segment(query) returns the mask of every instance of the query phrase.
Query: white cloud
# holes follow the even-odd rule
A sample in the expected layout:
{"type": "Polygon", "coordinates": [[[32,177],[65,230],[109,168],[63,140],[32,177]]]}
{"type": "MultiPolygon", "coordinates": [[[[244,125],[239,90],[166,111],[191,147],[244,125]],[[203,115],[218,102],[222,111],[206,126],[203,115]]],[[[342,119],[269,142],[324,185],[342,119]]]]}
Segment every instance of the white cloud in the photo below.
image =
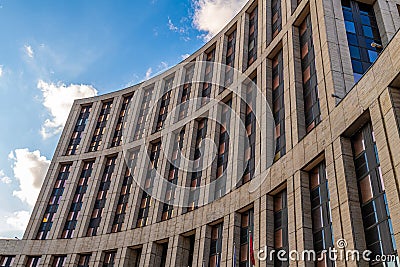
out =
{"type": "Polygon", "coordinates": [[[168,18],[168,25],[167,23],[169,30],[170,30],[174,32],[177,32],[182,34],[186,32],[185,28],[183,27],[179,27],[175,25],[169,17],[168,18]]]}
{"type": "Polygon", "coordinates": [[[89,85],[78,84],[74,84],[66,85],[60,82],[56,84],[52,83],[47,83],[40,79],[36,87],[42,91],[43,97],[43,106],[47,108],[50,113],[51,119],[47,119],[44,123],[41,130],[42,137],[45,139],[61,132],[64,126],[71,108],[75,99],[85,98],[89,97],[96,96],[98,92],[95,88],[89,85]]]}
{"type": "Polygon", "coordinates": [[[207,41],[211,39],[215,35],[237,14],[247,1],[248,0],[193,0],[194,5],[195,9],[193,19],[193,24],[196,29],[206,32],[206,34],[202,35],[202,38],[207,41]]]}
{"type": "Polygon", "coordinates": [[[182,55],[181,56],[182,61],[183,60],[187,59],[190,55],[191,54],[184,54],[182,55]]]}
{"type": "Polygon", "coordinates": [[[3,74],[3,65],[0,65],[0,78],[3,74]]]}
{"type": "Polygon", "coordinates": [[[6,176],[3,170],[0,170],[0,182],[4,183],[5,184],[9,184],[13,181],[7,176],[6,176]]]}
{"type": "Polygon", "coordinates": [[[23,201],[33,207],[35,203],[44,179],[50,164],[50,162],[46,157],[41,155],[39,150],[31,152],[26,148],[24,149],[17,149],[10,153],[9,157],[13,162],[12,166],[14,174],[15,179],[19,182],[19,190],[13,191],[13,195],[17,197],[23,201]]]}
{"type": "Polygon", "coordinates": [[[30,216],[30,212],[21,210],[23,211],[20,211],[14,212],[12,216],[8,216],[6,219],[6,223],[12,226],[13,230],[22,231],[24,231],[29,221],[30,216]]]}
{"type": "Polygon", "coordinates": [[[151,79],[150,78],[152,74],[152,68],[150,67],[146,72],[145,76],[145,80],[151,79]]]}
{"type": "Polygon", "coordinates": [[[28,57],[32,58],[34,57],[34,53],[33,49],[30,45],[26,45],[24,46],[25,52],[26,53],[28,57]]]}

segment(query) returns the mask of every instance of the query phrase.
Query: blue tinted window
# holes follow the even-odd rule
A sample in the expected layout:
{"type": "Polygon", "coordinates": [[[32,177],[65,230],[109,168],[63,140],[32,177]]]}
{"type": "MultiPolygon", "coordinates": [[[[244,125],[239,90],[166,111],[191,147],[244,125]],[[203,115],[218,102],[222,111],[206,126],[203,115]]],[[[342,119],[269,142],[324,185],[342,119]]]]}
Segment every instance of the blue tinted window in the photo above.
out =
{"type": "Polygon", "coordinates": [[[363,31],[365,36],[372,38],[373,38],[373,32],[371,27],[367,26],[363,26],[363,31]]]}
{"type": "Polygon", "coordinates": [[[358,46],[358,43],[357,36],[354,34],[347,33],[348,42],[351,46],[352,45],[358,46]]]}
{"type": "Polygon", "coordinates": [[[362,75],[363,74],[355,73],[353,74],[355,83],[356,83],[361,79],[362,75]]]}
{"type": "Polygon", "coordinates": [[[361,62],[356,60],[352,60],[352,63],[353,71],[357,73],[363,73],[363,69],[362,64],[361,62]]]}
{"type": "Polygon", "coordinates": [[[361,18],[362,24],[370,26],[368,25],[371,25],[371,22],[369,16],[362,15],[361,18]]]}
{"type": "Polygon", "coordinates": [[[349,11],[350,10],[345,10],[344,8],[343,12],[344,18],[346,21],[353,21],[353,18],[351,10],[349,11]]]}
{"type": "Polygon", "coordinates": [[[347,32],[356,33],[355,27],[354,23],[349,21],[345,21],[345,25],[346,29],[347,32]]]}
{"type": "Polygon", "coordinates": [[[352,58],[360,59],[361,57],[359,48],[355,46],[351,46],[350,44],[349,49],[350,47],[350,53],[352,58]]]}
{"type": "Polygon", "coordinates": [[[369,59],[371,63],[375,62],[378,56],[378,53],[376,51],[368,50],[368,53],[369,59]]]}

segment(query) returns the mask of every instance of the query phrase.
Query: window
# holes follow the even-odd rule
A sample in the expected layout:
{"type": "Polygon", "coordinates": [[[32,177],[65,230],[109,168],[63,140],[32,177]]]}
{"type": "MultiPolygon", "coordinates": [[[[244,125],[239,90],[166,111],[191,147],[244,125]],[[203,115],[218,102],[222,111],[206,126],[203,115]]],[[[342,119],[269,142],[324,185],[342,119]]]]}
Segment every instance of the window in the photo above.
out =
{"type": "Polygon", "coordinates": [[[158,161],[160,153],[161,143],[162,142],[158,142],[151,145],[150,160],[150,164],[149,164],[144,185],[144,190],[146,190],[142,192],[142,197],[139,204],[138,221],[137,219],[136,227],[143,227],[147,225],[147,223],[149,212],[152,202],[151,193],[153,188],[154,176],[158,166],[158,161]]]}
{"type": "MultiPolygon", "coordinates": [[[[311,201],[311,207],[313,239],[314,248],[319,260],[321,257],[321,252],[330,248],[333,248],[334,244],[332,230],[332,220],[330,204],[330,197],[327,177],[326,172],[325,164],[323,161],[309,172],[310,191],[311,201]]],[[[333,263],[328,258],[324,257],[322,261],[318,262],[318,266],[333,266],[333,263]]]]}
{"type": "Polygon", "coordinates": [[[192,87],[192,82],[194,75],[195,62],[191,62],[188,67],[185,68],[184,84],[182,88],[182,91],[180,100],[179,105],[180,103],[179,112],[179,120],[181,120],[187,116],[188,106],[187,100],[188,101],[189,100],[192,87]]]}
{"type": "Polygon", "coordinates": [[[88,181],[92,174],[93,167],[94,161],[84,162],[80,177],[78,183],[69,212],[68,213],[67,220],[64,227],[62,234],[62,238],[72,238],[78,221],[78,217],[83,203],[83,198],[86,192],[88,185],[88,181]]]}
{"type": "Polygon", "coordinates": [[[272,28],[272,34],[273,38],[278,35],[282,28],[282,19],[281,0],[272,0],[271,7],[272,5],[272,16],[271,20],[272,28]]]}
{"type": "Polygon", "coordinates": [[[183,146],[184,137],[185,133],[185,127],[178,134],[174,133],[175,137],[172,153],[168,175],[168,180],[164,198],[166,202],[163,205],[162,216],[161,220],[163,221],[172,218],[174,213],[175,190],[178,180],[178,175],[180,163],[180,158],[181,158],[180,154],[183,146]]]}
{"type": "Polygon", "coordinates": [[[285,190],[281,192],[274,196],[274,248],[276,252],[274,262],[274,266],[288,266],[288,262],[280,261],[276,255],[282,250],[288,252],[288,224],[287,201],[287,191],[285,190]]]}
{"type": "Polygon", "coordinates": [[[276,150],[275,157],[275,161],[282,157],[282,156],[286,154],[286,149],[285,126],[285,118],[284,95],[284,79],[283,66],[283,54],[282,49],[272,60],[272,110],[274,118],[275,126],[275,132],[276,144],[275,146],[276,150]]]}
{"type": "Polygon", "coordinates": [[[63,267],[65,266],[65,262],[67,257],[66,255],[61,255],[63,256],[56,256],[54,257],[52,267],[63,267]]]}
{"type": "Polygon", "coordinates": [[[162,97],[160,101],[159,108],[159,113],[155,130],[155,132],[160,131],[163,127],[165,120],[167,117],[168,112],[168,108],[170,103],[171,94],[173,83],[174,78],[172,77],[165,81],[164,90],[164,94],[162,97]]]}
{"type": "Polygon", "coordinates": [[[58,209],[59,203],[64,191],[65,185],[70,173],[70,169],[72,164],[68,164],[64,165],[61,165],[54,187],[44,215],[37,234],[36,239],[40,239],[42,240],[46,239],[48,234],[51,229],[53,222],[54,216],[58,209]]]}
{"type": "Polygon", "coordinates": [[[253,236],[253,211],[252,209],[250,210],[245,212],[241,214],[240,238],[239,264],[239,267],[249,267],[251,266],[250,257],[249,253],[250,249],[249,245],[251,240],[250,236],[253,236]]]}
{"type": "Polygon", "coordinates": [[[162,267],[165,267],[166,265],[168,249],[168,243],[164,243],[160,245],[161,247],[161,254],[160,265],[158,266],[162,267]]]}
{"type": "Polygon", "coordinates": [[[234,31],[227,36],[228,42],[227,41],[227,46],[225,64],[225,75],[224,86],[220,87],[220,93],[227,87],[228,87],[233,83],[234,73],[235,58],[236,46],[236,28],[234,31]]]}
{"type": "Polygon", "coordinates": [[[221,261],[222,243],[222,239],[223,223],[219,223],[219,224],[212,226],[211,233],[211,243],[210,248],[209,263],[208,267],[217,267],[221,266],[221,261]]]}
{"type": "Polygon", "coordinates": [[[302,75],[305,119],[306,133],[310,132],[313,128],[321,122],[321,116],[319,98],[317,83],[317,78],[315,64],[315,57],[312,34],[311,18],[309,14],[300,26],[300,36],[301,58],[302,75]]]}
{"type": "Polygon", "coordinates": [[[41,258],[41,256],[28,256],[27,258],[27,262],[26,266],[29,267],[35,267],[39,266],[41,258]]]}
{"type": "Polygon", "coordinates": [[[193,170],[195,171],[191,173],[190,188],[187,212],[192,211],[198,208],[198,203],[199,199],[200,189],[199,189],[202,177],[203,159],[202,150],[204,154],[205,148],[205,142],[201,142],[206,138],[207,132],[207,124],[208,120],[205,118],[203,118],[197,122],[197,128],[195,144],[195,150],[193,159],[194,163],[193,170]]]}
{"type": "Polygon", "coordinates": [[[225,194],[226,188],[226,183],[227,177],[226,170],[228,165],[229,143],[230,114],[231,110],[230,110],[232,102],[230,99],[220,107],[221,117],[221,121],[219,133],[219,141],[217,161],[217,171],[215,179],[215,184],[214,199],[220,198],[225,194]]]}
{"type": "Polygon", "coordinates": [[[151,100],[154,88],[154,86],[144,90],[143,97],[141,102],[141,106],[136,124],[136,127],[134,132],[133,141],[143,138],[145,125],[147,121],[148,113],[150,108],[151,100]]]}
{"type": "Polygon", "coordinates": [[[257,78],[255,76],[249,84],[245,85],[246,91],[246,103],[244,104],[245,112],[244,116],[245,116],[244,120],[246,131],[247,138],[247,142],[244,142],[245,145],[244,150],[244,159],[246,164],[242,179],[242,184],[249,182],[253,178],[255,170],[255,153],[256,145],[255,147],[256,135],[256,119],[254,111],[256,103],[256,92],[257,90],[256,86],[257,82],[257,78]]]}
{"type": "Polygon", "coordinates": [[[89,265],[91,254],[83,254],[79,255],[78,267],[89,267],[89,265]]]}
{"type": "Polygon", "coordinates": [[[138,247],[140,248],[128,248],[129,258],[129,262],[127,266],[134,267],[139,267],[142,251],[142,247],[138,247]]]}
{"type": "Polygon", "coordinates": [[[102,143],[102,138],[105,131],[105,128],[110,115],[111,110],[112,106],[112,101],[108,101],[108,102],[103,103],[103,105],[99,116],[97,122],[92,138],[89,148],[89,152],[93,152],[98,150],[99,147],[102,143]]]}
{"type": "Polygon", "coordinates": [[[201,105],[203,105],[207,103],[209,98],[211,94],[212,82],[214,65],[215,57],[215,48],[210,51],[211,52],[206,53],[206,64],[204,76],[204,81],[202,90],[201,95],[202,99],[201,100],[201,105]]]}
{"type": "Polygon", "coordinates": [[[75,155],[76,152],[79,147],[80,142],[82,133],[85,129],[86,124],[90,114],[92,106],[88,106],[82,107],[82,108],[77,121],[75,125],[74,131],[72,135],[67,148],[66,155],[75,155]]]}
{"type": "Polygon", "coordinates": [[[7,267],[11,267],[13,265],[15,258],[15,256],[0,256],[0,266],[7,267]]]}
{"type": "MultiPolygon", "coordinates": [[[[368,123],[351,138],[354,158],[354,162],[358,186],[361,209],[367,249],[372,251],[371,259],[378,255],[397,255],[397,250],[393,231],[391,218],[388,206],[382,174],[375,139],[374,133],[370,124],[368,123]]],[[[395,264],[392,266],[400,266],[395,264]]]]}
{"type": "Polygon", "coordinates": [[[353,71],[355,82],[358,82],[359,80],[369,67],[374,63],[382,49],[382,43],[379,32],[374,12],[372,7],[373,6],[351,0],[342,0],[342,9],[345,21],[345,25],[348,42],[352,64],[353,71]]]}
{"type": "Polygon", "coordinates": [[[257,58],[257,52],[258,24],[258,7],[255,7],[253,11],[249,14],[249,27],[248,38],[248,42],[247,67],[249,67],[257,58]]]}
{"type": "Polygon", "coordinates": [[[186,238],[189,242],[189,250],[188,261],[186,265],[184,266],[192,267],[193,265],[194,252],[195,242],[195,236],[194,234],[186,238]]]}
{"type": "Polygon", "coordinates": [[[115,263],[115,261],[116,251],[111,251],[109,252],[105,252],[104,254],[104,258],[103,267],[113,267],[115,263]]]}
{"type": "Polygon", "coordinates": [[[97,235],[97,231],[101,221],[103,210],[104,209],[107,197],[107,193],[110,187],[111,181],[112,176],[114,171],[117,156],[112,156],[114,157],[107,158],[105,166],[100,184],[90,220],[89,225],[86,236],[93,236],[97,235]]]}
{"type": "Polygon", "coordinates": [[[130,109],[130,105],[132,97],[132,94],[131,96],[127,96],[123,98],[123,100],[119,115],[112,140],[111,143],[111,147],[115,147],[121,145],[121,144],[123,140],[123,131],[125,130],[126,120],[126,115],[129,114],[130,109]]]}
{"type": "Polygon", "coordinates": [[[121,231],[123,225],[125,220],[125,216],[128,206],[129,198],[134,176],[137,175],[137,162],[139,154],[139,149],[137,149],[128,152],[128,165],[126,168],[120,193],[115,213],[111,232],[115,233],[121,231]]]}

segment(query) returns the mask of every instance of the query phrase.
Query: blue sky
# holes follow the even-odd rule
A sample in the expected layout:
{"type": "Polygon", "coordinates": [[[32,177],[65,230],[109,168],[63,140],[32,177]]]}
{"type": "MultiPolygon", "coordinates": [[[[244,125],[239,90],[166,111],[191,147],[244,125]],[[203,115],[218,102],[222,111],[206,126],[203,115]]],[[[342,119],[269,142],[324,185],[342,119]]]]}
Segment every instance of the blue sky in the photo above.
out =
{"type": "Polygon", "coordinates": [[[0,132],[0,204],[0,237],[8,238],[21,237],[57,143],[70,106],[74,99],[117,90],[137,83],[180,62],[185,56],[194,52],[222,28],[229,19],[233,17],[246,1],[242,0],[187,0],[183,1],[171,0],[117,1],[70,1],[66,2],[45,0],[36,1],[0,0],[0,124],[3,128],[0,132]]]}

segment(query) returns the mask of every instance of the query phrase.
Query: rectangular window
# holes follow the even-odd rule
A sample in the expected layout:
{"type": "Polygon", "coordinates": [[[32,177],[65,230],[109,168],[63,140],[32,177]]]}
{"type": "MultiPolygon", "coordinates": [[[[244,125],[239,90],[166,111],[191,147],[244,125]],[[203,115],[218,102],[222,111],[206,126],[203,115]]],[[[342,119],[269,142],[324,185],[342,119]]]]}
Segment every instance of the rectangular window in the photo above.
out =
{"type": "Polygon", "coordinates": [[[63,256],[56,256],[54,257],[52,267],[63,267],[65,266],[65,262],[67,257],[66,255],[61,255],[63,256]]]}
{"type": "Polygon", "coordinates": [[[147,170],[146,179],[144,183],[144,191],[142,191],[142,197],[139,204],[139,210],[137,222],[135,227],[143,227],[147,225],[147,223],[149,212],[152,202],[151,193],[153,189],[153,185],[155,173],[157,169],[158,165],[159,154],[160,156],[161,141],[158,142],[151,145],[150,159],[150,163],[147,170]]]}
{"type": "Polygon", "coordinates": [[[244,150],[244,158],[246,166],[243,175],[242,180],[242,184],[249,182],[253,178],[255,170],[255,153],[256,145],[255,147],[256,135],[256,118],[254,113],[256,104],[256,90],[257,78],[255,76],[249,84],[245,85],[246,91],[245,115],[244,121],[245,125],[247,138],[247,142],[244,142],[245,145],[244,150]]]}
{"type": "Polygon", "coordinates": [[[194,234],[186,238],[189,240],[189,250],[188,261],[186,265],[184,266],[193,266],[194,251],[195,243],[195,236],[194,234]]]}
{"type": "Polygon", "coordinates": [[[134,141],[143,138],[144,134],[145,124],[146,124],[149,111],[151,102],[152,95],[154,90],[154,86],[144,90],[143,97],[141,102],[141,106],[136,124],[136,125],[133,138],[134,141]]]}
{"type": "Polygon", "coordinates": [[[313,128],[321,122],[321,116],[319,99],[316,70],[315,65],[315,56],[312,33],[312,29],[311,18],[309,14],[300,26],[300,36],[301,58],[302,76],[303,86],[304,108],[305,115],[306,133],[310,132],[313,128]]]}
{"type": "Polygon", "coordinates": [[[257,58],[257,52],[258,24],[258,7],[255,7],[253,11],[249,14],[249,23],[248,42],[248,46],[247,63],[247,67],[249,67],[257,58]]]}
{"type": "Polygon", "coordinates": [[[162,216],[161,220],[164,221],[169,219],[173,217],[174,213],[175,189],[177,185],[178,181],[178,176],[179,168],[180,164],[181,152],[183,145],[184,138],[185,132],[185,126],[178,134],[174,133],[175,137],[172,153],[171,159],[169,159],[170,165],[167,180],[168,180],[164,198],[166,202],[163,205],[162,216]]]}
{"type": "Polygon", "coordinates": [[[277,254],[282,250],[288,253],[288,222],[287,199],[287,191],[285,190],[274,196],[274,248],[276,252],[274,255],[275,256],[274,261],[274,266],[288,266],[288,262],[278,260],[277,254]]]}
{"type": "Polygon", "coordinates": [[[225,65],[225,75],[224,86],[220,88],[220,93],[227,87],[228,87],[233,83],[235,62],[236,42],[236,28],[234,31],[227,36],[228,41],[227,44],[226,56],[225,65]]]}
{"type": "Polygon", "coordinates": [[[82,107],[77,121],[75,125],[74,131],[72,135],[67,148],[66,155],[75,155],[76,152],[79,147],[80,142],[81,140],[81,136],[84,130],[88,120],[91,111],[92,105],[88,106],[82,107]]]}
{"type": "Polygon", "coordinates": [[[117,251],[108,251],[110,252],[105,252],[104,255],[103,267],[114,267],[115,262],[115,258],[116,254],[117,251]]]}
{"type": "Polygon", "coordinates": [[[367,70],[375,61],[382,50],[382,44],[373,8],[374,6],[351,0],[342,0],[342,9],[345,21],[345,25],[348,42],[352,64],[355,82],[357,82],[367,70]]]}
{"type": "MultiPolygon", "coordinates": [[[[333,247],[334,245],[332,230],[332,220],[330,204],[330,197],[327,177],[325,163],[323,161],[309,172],[310,193],[311,199],[311,207],[313,239],[314,248],[319,260],[321,257],[321,252],[333,247]]],[[[325,256],[324,259],[318,262],[318,266],[334,266],[332,261],[331,261],[325,256]]]]}
{"type": "Polygon", "coordinates": [[[111,143],[111,147],[115,147],[120,146],[123,140],[123,131],[125,130],[126,122],[126,117],[129,113],[130,109],[130,105],[132,97],[132,95],[123,98],[123,100],[115,129],[113,137],[111,143]]]}
{"type": "Polygon", "coordinates": [[[221,261],[222,243],[222,239],[223,223],[219,223],[219,224],[212,226],[211,233],[211,243],[210,248],[209,263],[209,267],[217,267],[221,266],[221,261]]]}
{"type": "Polygon", "coordinates": [[[161,252],[160,267],[165,267],[166,265],[168,249],[168,242],[166,243],[164,243],[160,245],[161,247],[161,252]]]}
{"type": "Polygon", "coordinates": [[[139,267],[142,251],[142,247],[138,247],[140,248],[128,248],[129,258],[129,262],[127,266],[134,267],[139,267]]]}
{"type": "Polygon", "coordinates": [[[188,66],[186,67],[185,68],[184,84],[182,88],[182,92],[181,97],[179,103],[180,104],[179,111],[179,120],[181,120],[187,116],[188,108],[188,102],[186,102],[190,99],[190,95],[192,87],[192,80],[193,82],[195,64],[194,62],[190,62],[188,66]]]}
{"type": "Polygon", "coordinates": [[[41,259],[41,256],[28,256],[27,258],[27,262],[26,267],[38,267],[40,263],[41,259]]]}
{"type": "Polygon", "coordinates": [[[169,105],[171,100],[171,95],[173,83],[174,78],[172,77],[165,81],[164,90],[164,94],[160,100],[159,107],[158,117],[156,126],[155,128],[155,132],[159,131],[163,128],[166,117],[167,119],[169,105]]]}
{"type": "Polygon", "coordinates": [[[14,260],[15,260],[15,256],[0,256],[0,266],[6,267],[10,267],[13,266],[14,260]]]}
{"type": "Polygon", "coordinates": [[[272,36],[273,38],[278,35],[282,28],[282,13],[281,4],[282,6],[281,0],[272,0],[271,7],[272,5],[272,16],[271,20],[272,28],[272,36]]]}
{"type": "Polygon", "coordinates": [[[226,172],[228,164],[229,144],[230,136],[229,138],[230,120],[230,114],[231,110],[230,110],[232,102],[230,99],[220,107],[221,117],[219,135],[219,143],[217,161],[217,172],[215,178],[215,184],[214,199],[217,199],[221,197],[225,194],[226,188],[227,175],[226,172]]]}
{"type": "Polygon", "coordinates": [[[279,159],[286,154],[286,149],[285,126],[285,118],[284,95],[284,83],[283,60],[283,54],[282,49],[272,60],[272,110],[274,118],[275,124],[276,151],[275,156],[275,161],[279,159]]]}
{"type": "Polygon", "coordinates": [[[54,216],[58,209],[59,204],[65,188],[65,184],[68,179],[70,173],[70,169],[72,164],[67,164],[65,165],[61,165],[55,184],[43,217],[37,234],[36,239],[40,239],[42,240],[46,239],[48,234],[51,229],[53,222],[54,216]]]}
{"type": "Polygon", "coordinates": [[[397,249],[395,241],[391,218],[388,206],[384,183],[379,160],[374,133],[369,122],[351,138],[352,144],[359,194],[359,198],[361,207],[367,249],[373,252],[371,258],[377,255],[397,255],[397,249]]]}
{"type": "Polygon", "coordinates": [[[103,103],[103,105],[98,118],[97,122],[88,151],[91,152],[97,151],[99,147],[102,143],[102,138],[105,131],[106,125],[109,118],[112,106],[112,101],[108,101],[108,102],[103,103]]]}
{"type": "Polygon", "coordinates": [[[89,267],[89,265],[91,254],[83,254],[79,255],[78,267],[89,267]]]}
{"type": "Polygon", "coordinates": [[[190,184],[190,188],[187,212],[192,211],[198,208],[198,204],[200,192],[200,186],[202,177],[203,161],[202,151],[205,151],[205,142],[202,141],[206,138],[207,132],[207,123],[208,121],[205,117],[197,122],[197,128],[195,144],[195,150],[193,160],[194,162],[193,171],[190,177],[191,177],[190,184]]]}
{"type": "Polygon", "coordinates": [[[78,221],[78,217],[83,204],[83,198],[87,190],[88,182],[91,177],[93,168],[94,161],[84,162],[82,170],[75,193],[67,218],[62,234],[62,238],[72,238],[78,221]]]}
{"type": "Polygon", "coordinates": [[[204,81],[202,90],[201,95],[202,99],[201,100],[201,104],[203,105],[207,103],[209,98],[211,94],[212,82],[213,77],[213,73],[215,57],[215,48],[206,54],[206,64],[204,76],[204,81]]]}
{"type": "Polygon", "coordinates": [[[103,210],[107,199],[107,193],[110,187],[111,183],[111,179],[115,168],[115,163],[118,156],[112,156],[114,157],[107,158],[100,185],[98,191],[93,209],[86,236],[96,236],[98,228],[100,224],[102,217],[103,210]]]}
{"type": "Polygon", "coordinates": [[[254,224],[253,213],[254,215],[253,209],[250,210],[245,212],[241,214],[240,240],[239,261],[239,267],[247,267],[251,266],[250,257],[249,253],[250,249],[249,245],[250,243],[250,236],[254,237],[253,236],[253,230],[254,224]]]}
{"type": "Polygon", "coordinates": [[[118,200],[117,207],[115,213],[111,232],[115,233],[116,232],[120,232],[125,221],[125,215],[127,210],[131,189],[133,182],[133,177],[137,175],[137,162],[139,154],[140,149],[136,149],[132,151],[128,151],[129,155],[126,169],[120,193],[118,200]]]}

